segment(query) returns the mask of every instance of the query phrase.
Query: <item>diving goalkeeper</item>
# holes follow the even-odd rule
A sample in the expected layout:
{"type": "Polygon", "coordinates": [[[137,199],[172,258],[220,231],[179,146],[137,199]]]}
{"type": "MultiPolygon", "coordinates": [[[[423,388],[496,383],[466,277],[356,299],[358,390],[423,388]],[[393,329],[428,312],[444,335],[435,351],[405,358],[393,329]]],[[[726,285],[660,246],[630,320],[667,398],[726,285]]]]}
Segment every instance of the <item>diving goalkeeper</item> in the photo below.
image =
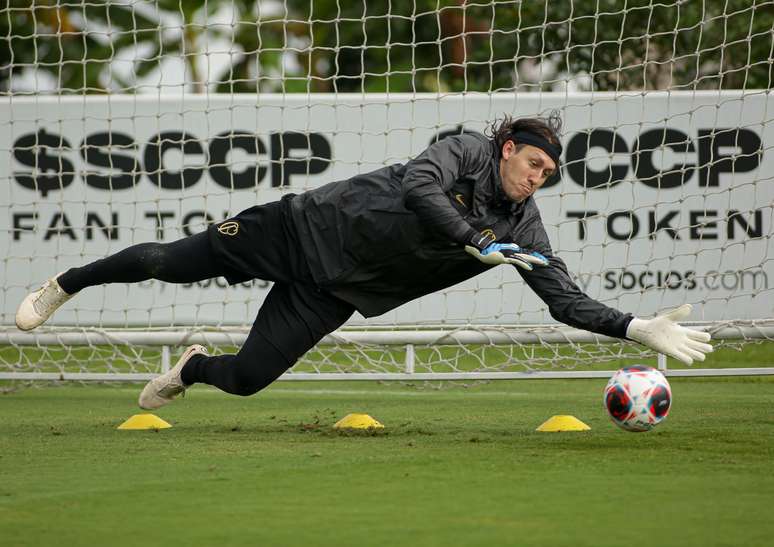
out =
{"type": "Polygon", "coordinates": [[[248,209],[197,234],[172,243],[142,243],[95,262],[60,273],[24,299],[17,312],[16,323],[21,330],[31,330],[46,321],[56,309],[84,288],[107,283],[130,283],[153,279],[175,283],[190,283],[223,275],[231,285],[255,278],[274,281],[243,346],[233,355],[209,356],[203,346],[189,346],[172,369],[149,382],[139,396],[139,406],[147,410],[163,406],[196,382],[210,384],[235,395],[251,395],[269,385],[326,335],[344,324],[356,310],[366,317],[377,316],[415,298],[449,287],[498,265],[512,265],[547,306],[553,318],[568,325],[604,335],[633,340],[689,364],[712,351],[709,334],[678,325],[691,312],[688,305],[653,319],[635,318],[590,298],[573,282],[562,259],[554,255],[532,194],[559,171],[562,150],[559,138],[561,119],[554,113],[548,118],[504,119],[491,124],[489,136],[472,133],[448,137],[432,145],[407,164],[397,164],[248,209]]]}

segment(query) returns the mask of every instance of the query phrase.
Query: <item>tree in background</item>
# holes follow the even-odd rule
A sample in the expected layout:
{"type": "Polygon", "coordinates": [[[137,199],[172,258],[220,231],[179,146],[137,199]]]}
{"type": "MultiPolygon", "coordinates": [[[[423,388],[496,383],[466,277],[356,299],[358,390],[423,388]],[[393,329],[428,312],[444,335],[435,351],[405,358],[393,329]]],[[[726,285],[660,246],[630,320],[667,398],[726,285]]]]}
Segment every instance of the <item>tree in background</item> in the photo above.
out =
{"type": "Polygon", "coordinates": [[[162,70],[163,61],[181,57],[186,65],[185,89],[192,92],[387,92],[532,91],[571,88],[611,91],[670,89],[766,89],[771,87],[774,5],[770,0],[677,0],[655,3],[650,0],[544,0],[465,3],[460,0],[415,0],[406,3],[327,0],[288,0],[281,2],[253,0],[158,0],[146,4],[71,0],[10,1],[0,12],[0,90],[10,90],[10,80],[24,71],[43,71],[54,78],[61,93],[139,92],[157,89],[152,84],[145,90],[136,82],[162,70]],[[219,42],[229,44],[221,54],[219,63],[212,63],[219,42]],[[120,63],[131,63],[130,70],[120,70],[120,63]]]}
{"type": "Polygon", "coordinates": [[[304,82],[308,74],[316,90],[343,91],[451,91],[546,90],[580,74],[588,75],[595,91],[671,89],[770,88],[774,2],[731,0],[720,2],[696,0],[654,3],[650,0],[593,0],[466,3],[459,1],[414,0],[407,9],[391,3],[343,3],[332,0],[287,0],[288,20],[262,25],[262,32],[276,36],[282,33],[304,40],[306,47],[295,52],[304,82]]]}
{"type": "MultiPolygon", "coordinates": [[[[233,30],[240,24],[213,24],[209,22],[216,11],[234,6],[236,22],[251,17],[259,0],[239,0],[232,2],[217,0],[156,0],[148,3],[82,0],[10,0],[5,8],[0,8],[0,91],[13,91],[11,82],[25,71],[36,76],[43,72],[56,82],[56,91],[67,93],[141,92],[157,90],[152,83],[145,90],[137,82],[153,73],[162,71],[164,61],[181,58],[185,66],[185,86],[187,91],[200,93],[205,91],[209,82],[202,74],[202,65],[206,68],[208,43],[233,39],[233,30]]],[[[233,54],[239,54],[239,40],[234,40],[233,54]]]]}

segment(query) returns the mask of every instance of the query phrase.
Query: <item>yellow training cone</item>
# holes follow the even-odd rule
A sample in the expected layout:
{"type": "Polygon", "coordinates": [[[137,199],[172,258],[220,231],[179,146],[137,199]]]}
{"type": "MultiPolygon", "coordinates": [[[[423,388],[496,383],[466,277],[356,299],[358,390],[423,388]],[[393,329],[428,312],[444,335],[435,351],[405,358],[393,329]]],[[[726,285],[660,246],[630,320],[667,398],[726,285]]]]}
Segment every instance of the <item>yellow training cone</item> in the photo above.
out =
{"type": "Polygon", "coordinates": [[[172,425],[155,415],[146,413],[133,415],[120,425],[119,425],[117,429],[126,430],[158,430],[172,427],[172,425]]]}
{"type": "Polygon", "coordinates": [[[362,414],[352,413],[339,420],[333,427],[337,429],[383,429],[384,425],[367,414],[362,414]]]}
{"type": "Polygon", "coordinates": [[[536,429],[536,431],[545,432],[581,431],[591,430],[589,426],[573,416],[569,415],[555,415],[547,420],[536,429]]]}

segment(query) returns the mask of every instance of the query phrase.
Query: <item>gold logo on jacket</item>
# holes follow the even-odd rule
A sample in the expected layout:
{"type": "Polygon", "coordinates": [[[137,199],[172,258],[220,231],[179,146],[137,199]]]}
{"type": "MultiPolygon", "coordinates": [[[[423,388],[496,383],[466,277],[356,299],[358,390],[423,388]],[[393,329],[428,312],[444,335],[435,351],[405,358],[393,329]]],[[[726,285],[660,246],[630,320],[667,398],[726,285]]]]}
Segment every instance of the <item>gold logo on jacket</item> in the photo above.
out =
{"type": "Polygon", "coordinates": [[[234,221],[227,221],[219,225],[217,229],[219,233],[229,236],[233,236],[237,235],[239,228],[238,222],[234,221]]]}
{"type": "Polygon", "coordinates": [[[489,236],[496,239],[496,235],[492,229],[491,228],[487,228],[483,230],[482,229],[481,234],[484,236],[489,236]]]}

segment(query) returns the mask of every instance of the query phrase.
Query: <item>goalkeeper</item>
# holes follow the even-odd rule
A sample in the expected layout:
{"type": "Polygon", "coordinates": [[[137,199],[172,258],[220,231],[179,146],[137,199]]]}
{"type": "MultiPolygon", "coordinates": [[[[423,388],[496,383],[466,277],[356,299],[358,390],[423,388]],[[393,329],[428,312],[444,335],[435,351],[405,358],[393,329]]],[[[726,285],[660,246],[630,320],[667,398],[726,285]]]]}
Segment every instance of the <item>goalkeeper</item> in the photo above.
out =
{"type": "Polygon", "coordinates": [[[43,323],[61,305],[84,288],[101,284],[155,279],[175,283],[190,283],[223,275],[231,285],[255,278],[274,281],[244,344],[235,355],[209,356],[201,345],[189,346],[172,369],[149,382],[140,395],[139,405],[147,410],[161,407],[196,382],[210,384],[232,394],[252,395],[274,381],[320,340],[346,322],[356,309],[366,317],[376,316],[416,298],[451,286],[501,264],[513,265],[531,289],[547,304],[552,317],[563,323],[604,335],[633,340],[689,364],[711,350],[709,334],[679,326],[691,309],[687,305],[653,319],[640,319],[608,307],[584,294],[572,280],[563,261],[553,253],[533,195],[550,177],[558,175],[562,150],[559,138],[561,119],[554,113],[548,118],[504,119],[491,124],[489,137],[476,133],[448,137],[434,144],[408,163],[393,165],[264,205],[252,207],[195,235],[175,242],[138,244],[96,262],[63,272],[24,299],[16,315],[17,326],[26,331],[43,323]]]}

